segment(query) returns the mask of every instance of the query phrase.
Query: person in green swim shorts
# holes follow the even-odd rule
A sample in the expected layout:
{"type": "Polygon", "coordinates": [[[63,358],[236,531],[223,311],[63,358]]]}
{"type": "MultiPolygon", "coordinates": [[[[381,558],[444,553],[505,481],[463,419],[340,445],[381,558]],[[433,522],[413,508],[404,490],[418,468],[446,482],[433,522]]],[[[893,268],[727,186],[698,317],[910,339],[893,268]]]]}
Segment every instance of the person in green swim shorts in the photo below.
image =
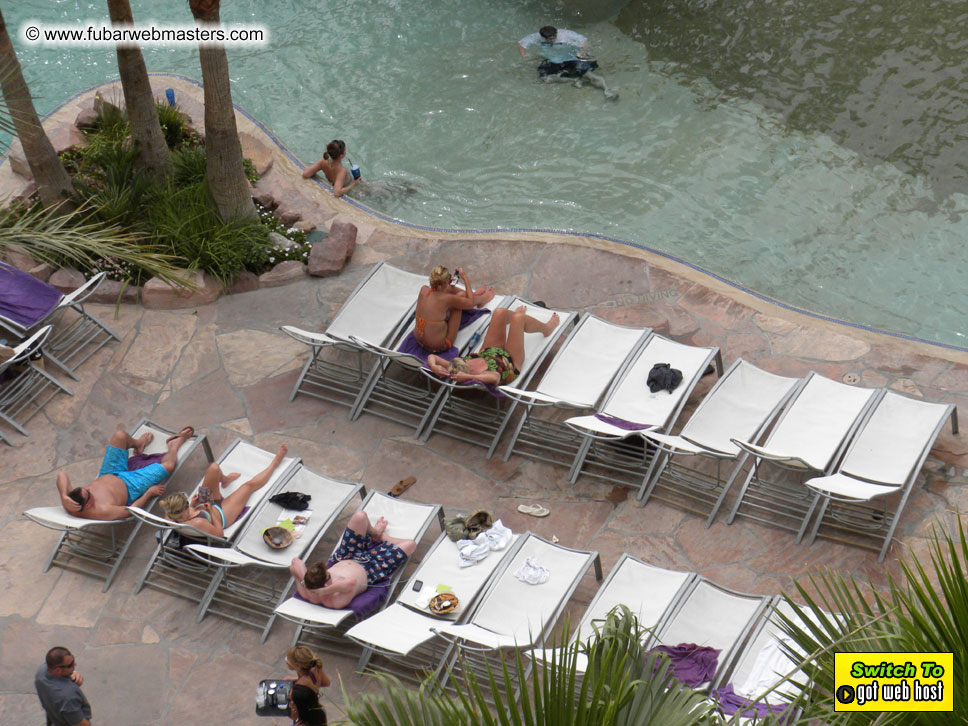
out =
{"type": "Polygon", "coordinates": [[[125,507],[130,505],[142,507],[153,497],[162,495],[165,491],[164,482],[177,465],[177,453],[180,447],[195,434],[194,427],[186,426],[179,433],[167,438],[167,451],[157,460],[129,471],[128,449],[133,450],[136,455],[141,455],[144,449],[153,439],[153,434],[147,433],[136,439],[119,427],[111,437],[97,478],[85,487],[71,487],[70,480],[65,472],[58,473],[56,483],[62,506],[70,514],[81,518],[104,521],[113,521],[127,518],[131,515],[125,507]]]}
{"type": "Polygon", "coordinates": [[[435,355],[428,356],[428,366],[436,374],[458,382],[475,381],[491,385],[506,385],[515,379],[525,362],[524,333],[540,333],[547,337],[559,325],[559,316],[554,312],[547,321],[541,321],[527,314],[523,305],[513,311],[501,307],[493,311],[486,335],[479,351],[450,361],[435,355]]]}

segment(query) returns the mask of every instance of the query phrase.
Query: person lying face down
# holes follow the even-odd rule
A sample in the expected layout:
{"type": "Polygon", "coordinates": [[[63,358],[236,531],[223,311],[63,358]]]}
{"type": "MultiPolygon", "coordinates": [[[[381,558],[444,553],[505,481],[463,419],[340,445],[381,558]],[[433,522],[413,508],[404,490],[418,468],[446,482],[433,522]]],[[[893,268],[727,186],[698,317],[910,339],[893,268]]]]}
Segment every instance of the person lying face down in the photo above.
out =
{"type": "Polygon", "coordinates": [[[183,493],[176,493],[163,498],[159,503],[165,514],[166,518],[179,523],[189,524],[195,528],[213,536],[223,537],[225,529],[235,523],[241,515],[251,495],[265,485],[288,453],[288,447],[284,444],[279,446],[276,454],[269,466],[241,485],[229,495],[223,497],[222,489],[241,475],[237,473],[225,474],[217,463],[210,464],[204,476],[202,486],[207,487],[211,494],[211,501],[200,503],[197,493],[190,499],[183,493]]]}
{"type": "Polygon", "coordinates": [[[453,379],[458,382],[475,381],[495,386],[508,384],[516,378],[525,362],[524,334],[540,332],[546,337],[559,325],[559,316],[554,312],[548,321],[542,322],[526,314],[526,307],[522,305],[513,312],[505,308],[497,308],[493,313],[480,352],[456,358],[449,362],[435,354],[428,357],[428,367],[437,375],[453,379]]]}
{"type": "Polygon", "coordinates": [[[145,448],[155,437],[150,431],[135,439],[122,428],[118,428],[109,441],[98,476],[94,481],[83,487],[72,487],[66,472],[58,472],[56,484],[62,506],[68,514],[87,519],[105,521],[121,520],[130,516],[127,506],[143,507],[154,497],[162,495],[165,491],[164,482],[177,466],[177,451],[195,433],[192,427],[188,426],[167,439],[167,451],[160,460],[130,471],[128,449],[133,450],[136,455],[142,454],[145,448]]]}
{"type": "Polygon", "coordinates": [[[372,525],[365,512],[359,511],[352,515],[333,558],[336,562],[328,569],[324,562],[315,562],[308,566],[297,557],[292,560],[290,571],[297,582],[297,591],[302,598],[312,603],[335,609],[345,608],[359,593],[391,576],[416,549],[416,541],[393,538],[386,535],[387,522],[382,516],[372,525]]]}

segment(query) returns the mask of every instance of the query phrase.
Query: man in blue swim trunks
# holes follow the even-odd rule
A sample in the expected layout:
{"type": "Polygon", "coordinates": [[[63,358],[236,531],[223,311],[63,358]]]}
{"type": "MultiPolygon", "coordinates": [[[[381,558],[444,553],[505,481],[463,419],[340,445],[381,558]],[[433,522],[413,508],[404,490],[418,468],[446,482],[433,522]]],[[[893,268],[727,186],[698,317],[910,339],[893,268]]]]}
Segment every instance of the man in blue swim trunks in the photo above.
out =
{"type": "Polygon", "coordinates": [[[144,449],[153,439],[153,434],[147,433],[136,439],[119,427],[110,440],[97,478],[87,486],[71,488],[70,480],[64,471],[58,474],[56,483],[62,506],[69,514],[86,519],[112,521],[128,518],[130,514],[125,506],[143,507],[151,498],[162,495],[165,491],[164,482],[176,467],[178,449],[194,435],[194,429],[189,426],[167,439],[167,451],[159,460],[133,470],[128,469],[129,461],[128,450],[132,448],[135,454],[142,454],[144,449]]]}
{"type": "Polygon", "coordinates": [[[381,582],[392,575],[416,549],[416,541],[394,538],[386,535],[387,521],[382,516],[372,525],[365,512],[359,511],[351,516],[336,552],[328,563],[316,562],[307,567],[298,557],[292,560],[290,571],[296,581],[298,594],[304,599],[312,603],[335,609],[345,608],[357,595],[363,592],[370,586],[381,582]]]}
{"type": "Polygon", "coordinates": [[[613,100],[618,98],[618,91],[608,89],[603,78],[599,75],[592,72],[599,67],[596,61],[581,57],[587,52],[588,42],[586,37],[576,32],[565,29],[559,29],[549,25],[521,39],[518,43],[519,52],[525,58],[530,47],[537,44],[545,60],[538,66],[538,74],[545,82],[567,82],[574,81],[576,86],[580,86],[583,78],[587,78],[594,86],[603,90],[606,99],[613,100]]]}

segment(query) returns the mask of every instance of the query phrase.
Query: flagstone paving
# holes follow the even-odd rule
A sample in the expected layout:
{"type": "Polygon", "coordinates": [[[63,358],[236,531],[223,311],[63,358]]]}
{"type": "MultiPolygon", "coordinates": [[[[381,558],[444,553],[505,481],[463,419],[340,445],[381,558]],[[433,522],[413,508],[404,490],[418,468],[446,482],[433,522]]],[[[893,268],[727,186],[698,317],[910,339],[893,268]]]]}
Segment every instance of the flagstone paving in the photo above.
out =
{"type": "MultiPolygon", "coordinates": [[[[689,279],[644,259],[586,247],[518,241],[445,241],[401,237],[375,229],[340,276],[230,296],[202,308],[167,312],[132,306],[92,306],[93,311],[119,331],[123,342],[103,349],[80,369],[73,397],[61,395],[30,423],[31,435],[0,451],[0,724],[43,724],[30,679],[48,646],[64,643],[76,654],[97,724],[187,724],[204,722],[270,724],[254,715],[254,686],[261,678],[286,674],[283,656],[294,631],[279,622],[264,645],[257,631],[213,616],[196,625],[192,603],[148,589],[135,596],[134,585],[153,545],[150,536],[141,537],[111,589],[101,594],[101,582],[63,569],[41,573],[57,534],[24,520],[20,513],[29,507],[56,504],[54,476],[62,468],[77,482],[93,477],[112,427],[148,416],[169,428],[191,423],[208,435],[216,454],[238,436],[269,449],[284,441],[311,469],[385,491],[407,474],[419,479],[407,496],[452,508],[487,507],[517,532],[529,529],[568,545],[599,550],[606,570],[626,551],[661,566],[695,570],[729,587],[770,595],[827,566],[882,585],[904,551],[924,553],[932,522],[952,523],[956,510],[968,510],[968,436],[941,435],[928,472],[917,485],[886,563],[879,566],[873,553],[820,540],[811,547],[794,545],[791,534],[742,519],[728,527],[721,518],[706,530],[702,519],[655,501],[640,509],[626,490],[583,479],[569,486],[564,468],[518,457],[486,459],[484,450],[440,435],[419,443],[404,426],[367,415],[351,423],[344,408],[303,396],[286,401],[307,352],[277,330],[282,323],[321,330],[372,263],[382,259],[418,272],[438,263],[464,265],[473,279],[562,308],[589,310],[616,322],[645,325],[689,343],[721,345],[727,365],[740,355],[773,372],[800,375],[814,369],[838,380],[853,372],[866,386],[886,386],[929,400],[968,404],[968,366],[960,354],[814,322],[689,279]],[[547,518],[535,519],[516,512],[517,504],[535,500],[552,510],[547,518]]],[[[349,696],[378,690],[376,681],[354,674],[355,654],[348,649],[344,655],[325,655],[326,669],[340,680],[324,696],[332,721],[342,717],[342,687],[349,696]]],[[[569,610],[578,614],[595,592],[595,582],[587,576],[569,610]]],[[[184,476],[197,477],[202,465],[199,454],[184,476]]],[[[713,382],[709,376],[693,396],[693,406],[713,382]]]]}

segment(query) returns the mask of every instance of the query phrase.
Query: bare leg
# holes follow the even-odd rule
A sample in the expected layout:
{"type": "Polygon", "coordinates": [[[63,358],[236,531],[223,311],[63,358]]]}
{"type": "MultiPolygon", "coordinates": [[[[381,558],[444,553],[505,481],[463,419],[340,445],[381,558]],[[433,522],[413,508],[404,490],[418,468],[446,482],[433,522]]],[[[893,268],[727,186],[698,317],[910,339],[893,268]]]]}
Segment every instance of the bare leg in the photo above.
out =
{"type": "Polygon", "coordinates": [[[507,343],[507,326],[511,319],[511,311],[505,308],[498,308],[492,312],[490,322],[481,348],[498,347],[504,348],[507,343]]]}
{"type": "Polygon", "coordinates": [[[594,87],[602,89],[607,100],[614,100],[618,98],[619,94],[617,90],[612,89],[608,89],[604,78],[597,74],[589,72],[583,76],[588,79],[594,87]]]}
{"type": "Polygon", "coordinates": [[[211,502],[220,504],[223,500],[222,488],[229,484],[241,475],[238,473],[225,474],[218,464],[213,462],[208,467],[204,476],[202,484],[211,490],[211,502]]]}
{"type": "Polygon", "coordinates": [[[553,313],[550,319],[544,323],[526,314],[526,306],[519,306],[512,315],[507,336],[507,342],[505,348],[511,356],[514,366],[520,370],[523,366],[525,360],[524,333],[534,333],[541,332],[546,338],[559,325],[559,318],[558,313],[553,313]]]}
{"type": "Polygon", "coordinates": [[[119,427],[114,433],[109,441],[109,445],[123,450],[134,449],[136,453],[141,453],[146,445],[153,440],[153,433],[146,433],[137,439],[133,438],[123,429],[119,427]]]}
{"type": "Polygon", "coordinates": [[[447,331],[445,340],[450,342],[451,346],[452,346],[457,336],[460,326],[462,314],[462,310],[457,308],[451,308],[449,312],[450,314],[447,323],[447,331]]]}
{"type": "Polygon", "coordinates": [[[491,301],[495,295],[495,288],[491,287],[481,286],[478,290],[474,291],[475,305],[477,307],[481,307],[491,301]]]}
{"type": "Polygon", "coordinates": [[[276,455],[268,467],[260,472],[222,500],[221,504],[225,517],[227,527],[233,524],[240,516],[250,496],[266,484],[275,470],[288,453],[288,447],[284,444],[279,447],[276,455]]]}
{"type": "Polygon", "coordinates": [[[190,427],[186,427],[179,433],[184,434],[173,438],[167,442],[167,450],[160,462],[163,467],[171,474],[177,465],[177,451],[187,442],[190,437],[188,434],[194,435],[194,429],[190,427]]]}

